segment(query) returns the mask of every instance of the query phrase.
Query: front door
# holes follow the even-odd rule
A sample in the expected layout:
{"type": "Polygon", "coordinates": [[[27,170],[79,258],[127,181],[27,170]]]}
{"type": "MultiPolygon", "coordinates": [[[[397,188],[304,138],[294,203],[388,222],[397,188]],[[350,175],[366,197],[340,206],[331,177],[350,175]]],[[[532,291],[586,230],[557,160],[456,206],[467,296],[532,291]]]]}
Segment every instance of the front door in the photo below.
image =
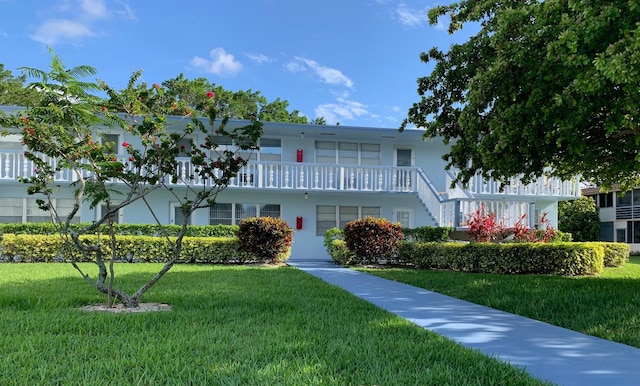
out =
{"type": "Polygon", "coordinates": [[[399,147],[395,149],[395,166],[399,167],[395,174],[395,187],[399,190],[411,191],[414,178],[412,178],[413,169],[410,167],[414,166],[414,160],[413,149],[399,147]]]}
{"type": "MultiPolygon", "coordinates": [[[[171,203],[170,204],[170,223],[176,225],[182,225],[184,221],[184,215],[179,204],[180,203],[173,202],[171,203]]],[[[191,220],[189,217],[188,224],[189,225],[191,225],[191,220]]]]}

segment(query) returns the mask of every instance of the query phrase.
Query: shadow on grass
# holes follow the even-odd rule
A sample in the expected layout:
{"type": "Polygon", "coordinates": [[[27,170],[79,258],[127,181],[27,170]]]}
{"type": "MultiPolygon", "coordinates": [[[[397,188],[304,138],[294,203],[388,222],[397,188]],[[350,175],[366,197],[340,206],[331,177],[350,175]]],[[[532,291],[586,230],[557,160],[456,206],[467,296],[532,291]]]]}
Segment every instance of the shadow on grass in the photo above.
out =
{"type": "MultiPolygon", "coordinates": [[[[268,273],[275,270],[257,267],[207,266],[195,266],[177,265],[153,286],[142,298],[142,302],[156,302],[167,303],[174,306],[199,309],[211,306],[211,302],[220,303],[230,296],[242,298],[251,286],[273,281],[273,276],[268,273]]],[[[70,265],[62,276],[58,271],[65,263],[50,263],[28,264],[19,264],[26,271],[32,268],[39,271],[39,278],[33,278],[27,274],[17,280],[0,283],[0,307],[9,307],[26,310],[65,308],[106,302],[106,295],[101,293],[81,277],[70,265]],[[48,268],[52,268],[51,278],[42,278],[48,268]]],[[[115,287],[131,294],[151,279],[161,266],[150,264],[117,264],[115,270],[115,287]],[[135,272],[142,268],[145,272],[135,272]]],[[[83,267],[94,279],[97,269],[87,264],[83,267]]],[[[293,268],[281,267],[280,275],[286,270],[296,272],[293,268]]],[[[281,284],[287,280],[279,279],[275,283],[281,284]]],[[[242,300],[234,297],[233,301],[242,300]]]]}
{"type": "MultiPolygon", "coordinates": [[[[0,342],[0,352],[20,354],[4,356],[0,369],[0,380],[18,379],[24,383],[37,382],[39,377],[71,384],[78,382],[161,384],[458,384],[538,384],[520,371],[454,344],[444,338],[417,327],[339,289],[294,268],[177,266],[150,290],[142,301],[169,303],[174,311],[142,314],[87,313],[75,309],[80,306],[104,301],[104,297],[77,276],[68,276],[8,282],[0,284],[0,320],[9,339],[0,342]]],[[[134,288],[148,280],[155,271],[147,266],[122,266],[117,279],[121,287],[134,288]]]]}
{"type": "Polygon", "coordinates": [[[640,301],[640,280],[628,277],[613,278],[597,277],[581,277],[577,278],[542,275],[500,275],[435,271],[425,271],[401,269],[381,270],[363,270],[377,276],[404,283],[500,310],[524,316],[588,334],[630,345],[640,347],[640,309],[636,306],[640,301]]]}

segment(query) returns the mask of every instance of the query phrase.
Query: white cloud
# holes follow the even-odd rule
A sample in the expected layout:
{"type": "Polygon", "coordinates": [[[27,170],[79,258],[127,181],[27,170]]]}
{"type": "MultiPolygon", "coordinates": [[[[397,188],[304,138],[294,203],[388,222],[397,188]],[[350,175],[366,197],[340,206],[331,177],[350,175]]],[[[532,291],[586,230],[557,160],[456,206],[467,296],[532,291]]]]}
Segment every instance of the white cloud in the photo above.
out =
{"type": "Polygon", "coordinates": [[[258,64],[270,63],[276,60],[274,59],[262,54],[248,53],[244,54],[251,60],[257,63],[258,64]]]}
{"type": "Polygon", "coordinates": [[[105,0],[80,0],[80,8],[82,11],[82,17],[90,19],[105,19],[109,17],[109,12],[104,1],[105,0]]]}
{"type": "Polygon", "coordinates": [[[126,20],[137,20],[137,17],[134,11],[129,5],[128,3],[123,0],[117,0],[115,1],[120,7],[120,9],[117,9],[113,11],[115,14],[126,20]]]}
{"type": "Polygon", "coordinates": [[[395,10],[395,16],[400,22],[400,23],[411,27],[415,27],[423,25],[427,22],[427,13],[424,9],[420,10],[414,9],[409,8],[406,4],[402,3],[397,6],[395,10]]]}
{"type": "Polygon", "coordinates": [[[54,45],[64,39],[77,40],[87,37],[97,36],[85,24],[67,19],[50,19],[38,27],[35,32],[31,37],[33,40],[44,43],[48,45],[54,45]]]}
{"type": "Polygon", "coordinates": [[[241,63],[235,59],[235,58],[232,54],[228,54],[224,49],[219,47],[211,50],[209,54],[210,60],[202,58],[197,56],[191,59],[190,64],[195,67],[205,72],[223,76],[232,76],[241,71],[243,67],[241,63]]]}
{"type": "Polygon", "coordinates": [[[108,6],[106,0],[59,0],[49,12],[52,16],[37,27],[31,37],[34,40],[50,45],[67,42],[76,43],[87,37],[97,37],[103,35],[94,32],[95,24],[99,21],[111,19],[114,15],[119,19],[135,20],[135,15],[133,11],[125,0],[114,0],[114,6],[108,6]]]}
{"type": "Polygon", "coordinates": [[[350,100],[343,96],[337,98],[335,103],[328,103],[319,105],[315,110],[316,116],[320,116],[324,117],[328,124],[334,124],[338,122],[344,123],[344,121],[351,120],[358,117],[365,116],[375,117],[376,116],[367,110],[367,106],[359,102],[350,100]]]}
{"type": "Polygon", "coordinates": [[[339,70],[321,65],[315,61],[311,59],[296,56],[293,61],[286,64],[284,68],[291,72],[296,72],[305,71],[308,69],[312,71],[325,83],[335,85],[342,85],[348,88],[353,88],[354,84],[352,80],[345,75],[339,70]]]}
{"type": "Polygon", "coordinates": [[[292,73],[301,72],[306,71],[306,70],[305,66],[301,63],[300,62],[292,61],[293,62],[286,63],[284,66],[285,70],[292,73]]]}

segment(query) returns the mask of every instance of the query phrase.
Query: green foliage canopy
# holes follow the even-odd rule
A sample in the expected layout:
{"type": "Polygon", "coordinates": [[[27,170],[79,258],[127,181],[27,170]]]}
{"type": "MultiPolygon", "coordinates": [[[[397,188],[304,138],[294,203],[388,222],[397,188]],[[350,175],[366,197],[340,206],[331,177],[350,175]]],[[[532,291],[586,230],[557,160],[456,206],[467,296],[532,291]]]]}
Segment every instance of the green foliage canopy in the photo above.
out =
{"type": "Polygon", "coordinates": [[[579,199],[571,201],[562,201],[558,203],[558,208],[559,212],[558,219],[558,227],[561,231],[571,233],[574,241],[595,241],[599,239],[600,227],[599,211],[594,200],[589,197],[583,196],[579,199]]]}
{"type": "MultiPolygon", "coordinates": [[[[135,88],[145,104],[151,104],[157,109],[169,115],[180,115],[190,110],[194,110],[204,113],[209,102],[207,92],[212,92],[215,97],[215,106],[219,115],[235,119],[286,122],[308,124],[307,116],[300,115],[298,110],[289,111],[289,102],[279,98],[270,102],[259,91],[241,90],[234,92],[225,89],[221,86],[210,82],[205,78],[187,79],[182,73],[176,77],[150,86],[144,82],[138,83],[135,88]]],[[[109,109],[116,111],[119,107],[119,101],[109,100],[108,105],[109,109]]]]}
{"type": "Polygon", "coordinates": [[[25,106],[31,106],[36,104],[40,100],[38,90],[22,87],[26,81],[26,75],[24,74],[20,76],[13,76],[10,70],[5,70],[3,64],[0,64],[0,105],[25,106]]]}
{"type": "Polygon", "coordinates": [[[429,22],[434,25],[442,15],[450,15],[450,34],[470,23],[479,25],[480,31],[464,43],[452,45],[447,53],[435,48],[420,55],[421,61],[435,63],[432,73],[418,80],[419,101],[413,104],[401,126],[401,131],[410,123],[425,129],[425,138],[441,137],[453,146],[444,157],[449,167],[459,169],[458,180],[464,183],[477,173],[500,180],[523,174],[525,181],[545,173],[567,178],[577,175],[604,187],[617,183],[627,188],[640,183],[640,66],[640,5],[634,0],[615,0],[604,2],[592,0],[515,0],[509,1],[465,0],[451,5],[437,7],[429,11],[429,22]]]}
{"type": "MultiPolygon", "coordinates": [[[[183,73],[176,77],[162,82],[151,85],[144,82],[139,82],[130,85],[140,97],[143,104],[151,106],[157,111],[167,115],[181,115],[191,110],[206,114],[206,107],[210,102],[206,92],[212,92],[215,96],[215,103],[219,116],[226,116],[232,119],[284,122],[304,124],[327,124],[323,117],[318,117],[313,120],[309,120],[297,110],[290,110],[289,102],[280,98],[270,101],[258,91],[246,90],[241,90],[234,92],[210,82],[205,78],[187,79],[183,73]]],[[[4,65],[0,63],[0,105],[23,106],[33,106],[38,105],[47,93],[35,84],[26,87],[27,75],[43,75],[24,73],[15,77],[10,70],[5,70],[4,65]]],[[[105,104],[109,111],[118,112],[124,112],[119,101],[110,98],[105,104]]]]}

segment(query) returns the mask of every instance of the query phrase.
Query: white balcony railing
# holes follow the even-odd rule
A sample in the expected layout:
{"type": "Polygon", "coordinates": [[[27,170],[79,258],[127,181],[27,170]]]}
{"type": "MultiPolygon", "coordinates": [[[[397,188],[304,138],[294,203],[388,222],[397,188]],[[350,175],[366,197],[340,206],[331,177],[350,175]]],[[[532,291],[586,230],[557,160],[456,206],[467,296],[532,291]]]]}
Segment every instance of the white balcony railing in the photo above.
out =
{"type": "MultiPolygon", "coordinates": [[[[579,179],[575,178],[567,181],[556,177],[541,177],[528,184],[524,184],[517,178],[511,178],[501,191],[500,187],[501,183],[491,178],[487,180],[480,175],[476,175],[470,180],[466,189],[457,188],[451,190],[450,198],[462,198],[496,196],[532,196],[562,197],[566,198],[571,197],[579,198],[581,194],[579,179]]],[[[449,172],[448,171],[446,183],[450,186],[457,173],[449,172]]]]}
{"type": "MultiPolygon", "coordinates": [[[[365,192],[391,192],[416,193],[437,224],[443,226],[464,226],[465,215],[471,213],[482,206],[507,220],[505,225],[510,225],[526,212],[531,217],[529,206],[534,196],[579,197],[579,185],[574,181],[562,181],[558,179],[548,178],[526,185],[518,184],[517,180],[513,180],[513,185],[500,192],[498,182],[484,180],[480,177],[472,179],[468,191],[459,187],[454,189],[448,188],[455,175],[447,173],[447,192],[438,191],[430,179],[421,169],[412,167],[399,167],[271,162],[249,162],[229,183],[230,187],[261,189],[275,189],[365,192]]],[[[19,151],[0,152],[0,181],[15,180],[19,177],[30,177],[35,175],[35,165],[19,151]]],[[[180,177],[174,186],[189,184],[195,185],[212,184],[211,179],[189,178],[192,168],[188,158],[178,159],[178,173],[180,177]]],[[[72,170],[62,170],[55,175],[55,182],[74,182],[77,177],[72,170]]],[[[55,166],[56,159],[48,159],[50,165],[55,166]]],[[[122,158],[121,162],[126,163],[126,158],[122,158]]]]}
{"type": "MultiPolygon", "coordinates": [[[[229,183],[229,187],[235,187],[269,189],[294,189],[309,190],[342,191],[382,192],[415,192],[416,176],[416,169],[408,167],[354,166],[276,162],[249,162],[229,183]]],[[[195,184],[210,183],[197,177],[189,182],[188,178],[191,168],[189,160],[178,160],[181,177],[177,185],[188,183],[195,184]]],[[[218,174],[213,174],[218,178],[221,174],[221,170],[218,174]]]]}
{"type": "MultiPolygon", "coordinates": [[[[364,166],[358,165],[351,166],[322,164],[289,163],[283,162],[249,162],[229,183],[229,187],[236,187],[270,189],[294,189],[336,191],[404,192],[416,192],[417,169],[409,167],[364,166]]],[[[35,175],[36,167],[31,161],[27,160],[23,153],[18,151],[0,152],[0,180],[15,180],[19,177],[27,178],[35,175]]],[[[188,179],[193,167],[188,158],[178,159],[178,174],[181,178],[173,185],[182,185],[189,184],[193,185],[210,184],[210,179],[204,180],[197,175],[193,180],[188,179]]],[[[62,170],[55,175],[55,182],[74,182],[78,177],[70,170],[62,170]]],[[[47,160],[53,167],[56,163],[55,158],[47,160]]],[[[126,158],[122,157],[120,161],[126,164],[126,158]]],[[[222,171],[215,171],[219,173],[216,177],[221,175],[222,171]]]]}

